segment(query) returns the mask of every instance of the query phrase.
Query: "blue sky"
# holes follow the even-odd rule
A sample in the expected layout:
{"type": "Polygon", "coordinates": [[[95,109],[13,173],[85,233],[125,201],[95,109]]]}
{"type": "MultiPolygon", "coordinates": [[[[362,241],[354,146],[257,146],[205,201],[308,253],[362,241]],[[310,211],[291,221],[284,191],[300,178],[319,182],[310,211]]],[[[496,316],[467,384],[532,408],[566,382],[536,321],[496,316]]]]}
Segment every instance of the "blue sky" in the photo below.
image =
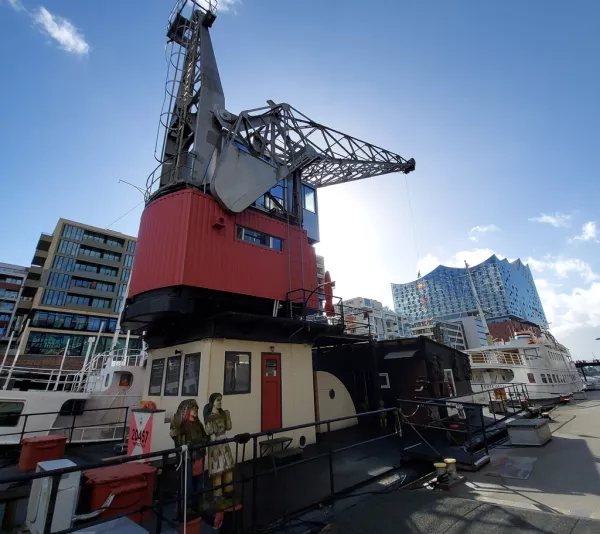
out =
{"type": "MultiPolygon", "coordinates": [[[[360,295],[391,303],[390,282],[407,282],[439,264],[476,263],[491,254],[530,261],[552,329],[579,359],[600,353],[600,274],[599,240],[596,229],[600,191],[595,151],[600,143],[600,82],[599,1],[583,0],[567,5],[562,1],[540,0],[495,2],[431,0],[322,1],[232,0],[213,25],[213,40],[226,97],[227,108],[235,112],[264,105],[267,99],[288,102],[315,120],[417,160],[417,170],[408,177],[393,175],[325,189],[320,192],[322,242],[318,248],[337,283],[336,294],[349,298],[360,295]]],[[[172,1],[141,1],[95,3],[70,0],[0,0],[0,63],[2,67],[0,140],[3,150],[1,193],[5,231],[0,234],[0,261],[28,265],[38,233],[52,230],[59,216],[106,227],[142,201],[139,192],[117,182],[120,178],[142,186],[154,166],[153,153],[166,69],[164,56],[165,28],[172,1]]],[[[116,230],[136,234],[142,205],[111,226],[116,230]]]]}

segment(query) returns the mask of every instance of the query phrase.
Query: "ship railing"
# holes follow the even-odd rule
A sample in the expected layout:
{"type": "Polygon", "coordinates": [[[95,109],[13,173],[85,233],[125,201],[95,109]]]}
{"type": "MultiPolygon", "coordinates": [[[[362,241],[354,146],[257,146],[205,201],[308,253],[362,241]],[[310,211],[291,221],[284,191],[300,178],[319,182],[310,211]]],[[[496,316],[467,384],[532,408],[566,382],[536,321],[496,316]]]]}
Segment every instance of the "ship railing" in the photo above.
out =
{"type": "MultiPolygon", "coordinates": [[[[25,381],[30,384],[29,389],[50,391],[56,389],[62,391],[77,391],[77,384],[80,371],[60,371],[60,369],[52,369],[29,367],[15,366],[10,373],[10,380],[13,384],[25,381]],[[31,387],[31,385],[40,385],[40,388],[31,387]]],[[[4,381],[8,379],[9,368],[6,369],[7,375],[5,377],[0,374],[0,384],[4,385],[4,381]]]]}
{"type": "Polygon", "coordinates": [[[56,508],[59,483],[63,475],[142,461],[157,468],[151,495],[126,505],[53,534],[66,534],[128,516],[138,518],[150,532],[179,531],[185,516],[183,512],[186,501],[202,502],[219,489],[226,493],[232,485],[237,505],[224,511],[224,521],[235,523],[227,532],[305,531],[307,525],[322,526],[330,522],[329,514],[336,504],[364,494],[364,486],[369,486],[369,493],[386,493],[399,488],[412,487],[434,478],[432,463],[438,458],[454,457],[462,468],[472,469],[489,460],[489,449],[503,441],[506,433],[498,432],[483,413],[481,406],[465,403],[454,412],[448,409],[447,401],[436,399],[412,400],[398,399],[393,407],[257,433],[245,433],[203,444],[190,445],[185,449],[177,447],[136,455],[109,458],[102,461],[53,470],[9,475],[0,479],[0,485],[19,488],[43,477],[48,488],[48,513],[45,519],[45,531],[49,533],[56,508]],[[213,480],[213,486],[205,472],[198,475],[192,488],[184,486],[186,473],[192,473],[192,457],[209,457],[211,447],[228,446],[237,461],[230,481],[213,480]],[[275,457],[264,453],[279,436],[311,435],[317,433],[317,442],[306,446],[300,456],[293,456],[285,463],[276,463],[275,457]],[[406,457],[420,459],[407,470],[399,459],[406,457]],[[293,500],[272,497],[294,494],[293,500]],[[357,470],[349,476],[349,466],[357,470]],[[367,458],[363,465],[360,458],[367,458]]]}
{"type": "Polygon", "coordinates": [[[79,410],[75,405],[58,411],[26,413],[18,412],[0,412],[0,444],[13,445],[18,445],[27,437],[54,434],[62,434],[67,436],[67,444],[76,441],[81,442],[85,429],[96,429],[105,428],[112,433],[112,438],[104,437],[98,440],[89,439],[89,441],[110,441],[125,440],[127,436],[127,428],[129,424],[129,406],[85,409],[79,410]],[[77,418],[89,414],[97,412],[103,414],[111,411],[116,414],[118,421],[110,421],[105,423],[77,424],[77,418]],[[32,426],[39,426],[42,419],[52,417],[53,425],[32,429],[32,426]],[[65,426],[54,426],[59,417],[70,418],[70,424],[65,426]],[[17,429],[13,432],[1,432],[12,428],[17,429]],[[80,440],[74,440],[77,431],[79,435],[80,440]],[[120,428],[120,435],[115,431],[120,428]]]}
{"type": "Polygon", "coordinates": [[[375,318],[381,319],[383,326],[383,315],[382,311],[369,308],[361,308],[350,306],[344,303],[341,297],[329,296],[331,306],[326,310],[326,303],[329,295],[320,288],[313,290],[299,289],[288,292],[286,298],[289,305],[288,315],[292,318],[301,319],[306,321],[326,323],[332,326],[337,326],[346,333],[361,336],[373,337],[376,331],[375,324],[375,318]]]}
{"type": "Polygon", "coordinates": [[[483,352],[469,353],[472,365],[486,365],[495,364],[499,365],[522,366],[524,365],[524,360],[520,354],[500,351],[495,351],[491,353],[483,352]]]}

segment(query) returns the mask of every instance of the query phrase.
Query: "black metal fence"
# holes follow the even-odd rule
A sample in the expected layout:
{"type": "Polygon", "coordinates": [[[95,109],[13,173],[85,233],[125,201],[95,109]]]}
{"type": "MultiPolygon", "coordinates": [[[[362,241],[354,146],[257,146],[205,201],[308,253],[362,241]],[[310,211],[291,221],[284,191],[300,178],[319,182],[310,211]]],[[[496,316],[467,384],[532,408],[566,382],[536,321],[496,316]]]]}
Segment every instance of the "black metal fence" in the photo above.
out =
{"type": "Polygon", "coordinates": [[[79,438],[75,442],[79,443],[96,440],[92,438],[88,440],[82,439],[86,429],[107,429],[111,426],[114,430],[112,438],[99,438],[95,441],[123,441],[127,439],[127,427],[129,423],[129,406],[116,407],[85,409],[80,410],[75,408],[49,412],[24,413],[18,412],[0,412],[5,429],[9,427],[19,428],[16,432],[0,433],[0,440],[6,440],[1,445],[12,445],[19,446],[23,439],[31,435],[62,434],[67,437],[67,443],[73,443],[76,432],[81,430],[79,438]],[[119,417],[117,421],[103,423],[97,422],[90,424],[76,424],[77,419],[87,413],[103,413],[115,411],[124,412],[123,418],[119,417]],[[54,420],[60,417],[70,419],[70,425],[64,426],[54,426],[43,428],[27,429],[27,424],[35,417],[44,417],[47,416],[55,416],[54,420]],[[9,438],[14,436],[20,436],[12,444],[9,438]]]}
{"type": "MultiPolygon", "coordinates": [[[[285,428],[276,431],[237,435],[231,438],[213,441],[206,445],[193,445],[127,457],[118,457],[91,464],[43,472],[0,477],[0,482],[6,490],[3,499],[10,500],[10,487],[22,487],[36,479],[47,477],[51,478],[49,507],[44,532],[50,532],[61,477],[72,472],[119,465],[132,462],[149,461],[158,469],[152,502],[116,514],[111,512],[110,517],[84,523],[88,525],[151,512],[151,518],[143,524],[151,532],[158,534],[170,526],[177,530],[184,519],[189,520],[195,515],[188,503],[196,499],[206,504],[199,513],[204,521],[213,522],[221,510],[214,496],[220,489],[224,496],[232,486],[231,502],[227,502],[224,514],[228,523],[226,532],[248,532],[269,531],[319,506],[329,506],[358,488],[390,475],[401,466],[403,448],[397,407],[285,428]],[[238,461],[232,481],[225,480],[218,486],[202,472],[200,484],[190,490],[188,475],[193,476],[192,456],[210,455],[211,447],[228,446],[238,461]],[[317,439],[300,450],[286,448],[287,434],[310,434],[316,432],[317,439]],[[279,449],[290,453],[277,454],[279,449]]],[[[82,528],[80,524],[59,532],[63,534],[82,528]]],[[[420,474],[432,471],[429,463],[420,474]]]]}
{"type": "MultiPolygon", "coordinates": [[[[485,405],[455,398],[441,399],[399,400],[396,407],[252,434],[242,434],[204,444],[173,448],[152,453],[112,458],[106,460],[48,472],[0,476],[4,501],[10,500],[12,488],[23,488],[36,479],[47,477],[51,478],[49,510],[44,532],[50,533],[61,476],[73,472],[145,461],[158,468],[151,501],[125,508],[107,504],[99,510],[82,510],[82,514],[100,512],[96,520],[88,521],[84,525],[98,524],[123,517],[150,517],[143,520],[143,527],[156,534],[164,532],[171,528],[177,531],[181,523],[199,517],[208,524],[224,520],[222,532],[249,533],[270,532],[303,519],[310,511],[327,509],[348,496],[354,496],[364,485],[373,485],[385,491],[389,484],[404,485],[432,471],[432,463],[448,457],[455,458],[460,469],[476,469],[489,459],[489,449],[504,439],[507,428],[491,417],[485,405]],[[236,462],[232,479],[209,477],[205,469],[213,448],[227,446],[236,462]],[[200,474],[194,472],[194,462],[203,456],[205,460],[200,474]],[[292,443],[299,443],[300,448],[292,448],[292,443]]],[[[65,534],[82,528],[82,523],[59,532],[65,534]]]]}

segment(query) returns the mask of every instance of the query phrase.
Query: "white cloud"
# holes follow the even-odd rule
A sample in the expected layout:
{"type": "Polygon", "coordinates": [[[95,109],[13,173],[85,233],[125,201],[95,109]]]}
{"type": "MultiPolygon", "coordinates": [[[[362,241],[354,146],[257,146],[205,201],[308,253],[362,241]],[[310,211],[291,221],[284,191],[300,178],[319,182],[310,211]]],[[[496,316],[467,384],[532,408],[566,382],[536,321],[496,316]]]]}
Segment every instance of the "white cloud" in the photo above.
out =
{"type": "Polygon", "coordinates": [[[560,292],[560,285],[551,283],[542,279],[535,282],[548,319],[551,324],[550,329],[555,335],[560,336],[587,327],[600,328],[600,282],[592,282],[587,288],[575,288],[570,291],[560,292]]]}
{"type": "Polygon", "coordinates": [[[41,31],[49,36],[56,41],[63,50],[78,55],[87,55],[89,50],[89,46],[84,37],[76,27],[68,20],[60,16],[54,15],[42,6],[32,15],[33,20],[39,27],[41,31]]]}
{"type": "Polygon", "coordinates": [[[529,221],[534,222],[549,224],[555,227],[570,227],[571,223],[571,216],[557,212],[554,214],[545,214],[543,213],[538,217],[529,218],[529,221]]]}
{"type": "Polygon", "coordinates": [[[479,249],[461,251],[442,261],[436,256],[429,253],[419,259],[417,263],[417,269],[423,276],[431,271],[439,265],[444,265],[448,267],[454,267],[465,268],[465,260],[471,266],[477,265],[491,256],[495,254],[502,258],[503,256],[496,254],[492,249],[486,248],[477,248],[479,249]]]}
{"type": "Polygon", "coordinates": [[[576,241],[591,241],[598,242],[596,222],[594,221],[590,221],[583,224],[581,234],[568,240],[572,243],[576,241]]]}
{"type": "Polygon", "coordinates": [[[490,232],[495,232],[500,230],[495,224],[480,226],[478,225],[472,228],[469,233],[469,239],[472,241],[477,242],[480,235],[490,232]]]}
{"type": "Polygon", "coordinates": [[[561,278],[567,278],[574,273],[580,275],[583,280],[587,283],[598,280],[600,276],[594,272],[589,264],[577,258],[568,258],[547,256],[542,260],[537,260],[533,258],[528,258],[525,262],[529,265],[532,270],[539,272],[552,272],[561,278]]]}
{"type": "Polygon", "coordinates": [[[241,4],[241,0],[218,0],[218,11],[223,12],[231,11],[234,12],[236,11],[236,7],[240,5],[241,4]]]}
{"type": "Polygon", "coordinates": [[[18,11],[25,11],[25,9],[20,0],[8,0],[9,5],[15,10],[18,11]]]}

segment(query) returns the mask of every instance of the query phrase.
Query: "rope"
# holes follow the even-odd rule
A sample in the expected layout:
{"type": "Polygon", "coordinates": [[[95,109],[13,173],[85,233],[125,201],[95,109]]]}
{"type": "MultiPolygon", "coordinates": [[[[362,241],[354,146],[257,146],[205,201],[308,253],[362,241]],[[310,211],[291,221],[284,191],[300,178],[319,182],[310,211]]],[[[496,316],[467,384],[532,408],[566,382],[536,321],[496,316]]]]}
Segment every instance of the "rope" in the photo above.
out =
{"type": "Polygon", "coordinates": [[[416,230],[411,203],[410,194],[407,175],[405,175],[405,180],[407,195],[407,199],[408,205],[411,224],[413,232],[414,243],[417,259],[417,265],[420,259],[420,255],[418,246],[416,230]]]}

